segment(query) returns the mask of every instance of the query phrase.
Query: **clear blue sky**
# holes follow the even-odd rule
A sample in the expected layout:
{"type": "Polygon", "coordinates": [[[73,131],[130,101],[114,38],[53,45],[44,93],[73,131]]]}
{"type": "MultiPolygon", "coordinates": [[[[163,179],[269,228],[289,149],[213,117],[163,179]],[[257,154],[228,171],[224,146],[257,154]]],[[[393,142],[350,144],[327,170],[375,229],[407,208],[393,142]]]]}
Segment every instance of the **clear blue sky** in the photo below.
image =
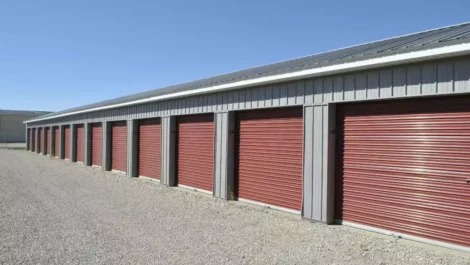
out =
{"type": "Polygon", "coordinates": [[[470,0],[455,0],[439,1],[435,0],[355,1],[238,0],[186,1],[130,0],[126,1],[114,0],[0,0],[0,109],[59,110],[218,74],[293,58],[337,48],[462,22],[470,20],[470,0]]]}

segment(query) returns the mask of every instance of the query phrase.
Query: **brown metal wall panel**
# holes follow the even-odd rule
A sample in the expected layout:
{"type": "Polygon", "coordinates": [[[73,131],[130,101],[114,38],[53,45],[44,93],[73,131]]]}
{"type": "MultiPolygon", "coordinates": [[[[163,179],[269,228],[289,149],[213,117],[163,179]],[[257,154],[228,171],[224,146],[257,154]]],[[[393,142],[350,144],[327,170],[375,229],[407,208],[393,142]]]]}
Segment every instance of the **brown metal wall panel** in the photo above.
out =
{"type": "Polygon", "coordinates": [[[237,112],[237,140],[238,144],[237,157],[237,197],[274,205],[297,210],[301,209],[302,191],[302,171],[303,119],[302,108],[285,108],[281,109],[237,112]]]}
{"type": "Polygon", "coordinates": [[[55,127],[53,128],[54,132],[54,156],[59,156],[60,137],[60,132],[59,127],[55,127]]]}
{"type": "Polygon", "coordinates": [[[92,165],[101,166],[102,166],[102,124],[100,123],[94,123],[96,124],[92,124],[91,134],[92,132],[91,141],[91,157],[92,165]]]}
{"type": "Polygon", "coordinates": [[[138,175],[153,178],[160,179],[161,146],[161,126],[160,119],[150,119],[146,120],[139,120],[139,144],[138,148],[139,152],[138,155],[139,159],[138,164],[138,175]]]}
{"type": "Polygon", "coordinates": [[[210,191],[213,191],[213,156],[214,134],[214,127],[213,114],[207,115],[195,115],[178,117],[177,127],[178,125],[177,150],[177,180],[179,184],[210,191]]]}
{"type": "Polygon", "coordinates": [[[116,170],[124,172],[127,172],[127,127],[126,122],[113,122],[112,125],[112,139],[111,162],[111,166],[112,170],[116,170]]]}
{"type": "Polygon", "coordinates": [[[77,161],[82,162],[84,161],[84,125],[82,124],[76,126],[76,157],[77,161]]]}
{"type": "Polygon", "coordinates": [[[337,193],[336,218],[417,236],[463,245],[470,246],[470,185],[467,181],[470,175],[470,97],[440,98],[366,104],[350,104],[340,107],[338,111],[338,127],[340,131],[338,139],[338,160],[340,166],[337,171],[337,193]]]}
{"type": "Polygon", "coordinates": [[[39,153],[42,153],[43,150],[42,149],[43,143],[44,145],[43,136],[42,138],[43,134],[43,129],[41,128],[39,128],[38,131],[39,145],[38,149],[39,153]]]}
{"type": "Polygon", "coordinates": [[[45,128],[45,144],[46,154],[51,154],[50,151],[50,143],[49,145],[50,138],[49,140],[50,134],[50,128],[45,128]]]}
{"type": "Polygon", "coordinates": [[[70,136],[71,138],[70,126],[66,126],[64,129],[64,150],[65,154],[64,155],[65,159],[70,159],[70,136]]]}

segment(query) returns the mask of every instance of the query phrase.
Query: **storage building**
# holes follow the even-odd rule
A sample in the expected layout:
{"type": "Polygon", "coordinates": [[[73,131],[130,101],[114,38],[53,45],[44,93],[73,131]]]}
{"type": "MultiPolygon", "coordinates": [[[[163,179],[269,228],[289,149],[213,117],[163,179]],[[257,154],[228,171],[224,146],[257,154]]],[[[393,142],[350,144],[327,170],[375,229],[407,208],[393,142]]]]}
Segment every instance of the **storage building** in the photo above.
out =
{"type": "Polygon", "coordinates": [[[230,73],[57,112],[27,121],[28,148],[34,151],[123,173],[133,177],[157,178],[163,185],[184,187],[210,193],[219,198],[249,202],[295,213],[306,219],[327,224],[338,223],[466,251],[470,251],[470,23],[466,23],[393,38],[230,73]]]}
{"type": "Polygon", "coordinates": [[[26,141],[25,132],[26,126],[23,121],[29,120],[36,117],[50,113],[51,112],[37,111],[11,110],[0,109],[0,143],[25,143],[26,141]]]}

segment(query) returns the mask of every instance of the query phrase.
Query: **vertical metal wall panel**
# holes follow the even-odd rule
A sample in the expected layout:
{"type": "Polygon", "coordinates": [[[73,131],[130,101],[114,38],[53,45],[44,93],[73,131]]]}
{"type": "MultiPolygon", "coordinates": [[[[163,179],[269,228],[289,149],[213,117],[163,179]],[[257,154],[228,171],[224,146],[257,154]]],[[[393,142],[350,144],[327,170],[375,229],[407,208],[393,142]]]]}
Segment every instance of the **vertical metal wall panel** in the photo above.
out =
{"type": "Polygon", "coordinates": [[[407,70],[407,90],[406,94],[409,95],[417,95],[421,94],[421,67],[418,65],[410,65],[407,70]]]}
{"type": "Polygon", "coordinates": [[[102,148],[103,148],[102,152],[102,156],[103,162],[102,169],[109,171],[111,170],[111,160],[112,154],[111,150],[112,142],[112,133],[111,128],[112,130],[111,122],[103,122],[102,125],[102,131],[103,135],[102,142],[102,148]]]}
{"type": "Polygon", "coordinates": [[[422,70],[422,81],[421,79],[422,87],[422,94],[433,94],[437,93],[437,64],[424,64],[422,70]]]}
{"type": "Polygon", "coordinates": [[[393,68],[393,96],[405,96],[407,91],[407,69],[408,68],[404,67],[393,68]]]}
{"type": "Polygon", "coordinates": [[[59,158],[61,159],[65,159],[65,126],[67,125],[60,125],[59,128],[59,158]]]}
{"type": "Polygon", "coordinates": [[[42,128],[37,128],[36,131],[36,143],[37,141],[36,145],[37,147],[36,149],[36,153],[40,154],[41,152],[42,147],[43,143],[42,132],[42,128]]]}
{"type": "Polygon", "coordinates": [[[379,98],[380,96],[379,91],[380,93],[379,86],[379,71],[369,71],[367,75],[367,97],[368,99],[379,98]]]}
{"type": "Polygon", "coordinates": [[[392,70],[390,69],[385,69],[381,70],[379,75],[380,83],[380,89],[379,93],[381,98],[388,98],[393,96],[392,93],[392,70]]]}
{"type": "Polygon", "coordinates": [[[53,126],[54,142],[54,156],[60,158],[60,140],[61,136],[60,131],[60,126],[53,126]]]}
{"type": "Polygon", "coordinates": [[[26,150],[29,151],[30,149],[30,133],[31,129],[27,127],[26,128],[26,132],[25,130],[26,136],[26,150]]]}
{"type": "MultiPolygon", "coordinates": [[[[303,103],[307,104],[311,104],[313,103],[313,99],[314,89],[313,79],[307,79],[305,83],[305,102],[303,103]]],[[[268,101],[269,99],[269,95],[267,95],[268,101]]]]}
{"type": "Polygon", "coordinates": [[[169,186],[176,186],[176,169],[175,171],[176,163],[175,165],[176,159],[175,151],[176,147],[176,121],[175,117],[162,117],[161,120],[162,129],[161,144],[161,176],[160,180],[162,184],[169,186]]]}
{"type": "Polygon", "coordinates": [[[138,120],[128,120],[127,123],[127,174],[132,177],[138,177],[138,146],[139,148],[138,139],[138,132],[139,128],[138,124],[138,120]]]}
{"type": "Polygon", "coordinates": [[[313,103],[319,103],[323,102],[323,80],[321,77],[319,78],[314,79],[314,88],[313,103]]]}
{"type": "Polygon", "coordinates": [[[355,75],[355,99],[360,100],[366,99],[367,97],[367,77],[366,73],[359,73],[355,75]]]}
{"type": "Polygon", "coordinates": [[[466,92],[470,91],[470,60],[464,59],[459,59],[455,61],[454,72],[455,83],[454,88],[455,88],[455,92],[466,92]]]}
{"type": "Polygon", "coordinates": [[[313,118],[314,110],[315,106],[305,106],[304,109],[304,120],[303,143],[303,160],[303,186],[302,211],[302,215],[304,218],[313,219],[313,161],[313,140],[314,116],[313,118]]]}
{"type": "Polygon", "coordinates": [[[323,102],[329,102],[333,101],[333,78],[331,77],[327,77],[323,79],[323,102]]]}
{"type": "Polygon", "coordinates": [[[50,155],[51,153],[51,145],[50,147],[51,141],[51,134],[50,127],[44,127],[45,135],[44,146],[45,144],[44,151],[44,155],[50,155]]]}
{"type": "Polygon", "coordinates": [[[79,125],[73,124],[71,125],[70,126],[71,130],[70,131],[71,135],[70,136],[70,157],[72,162],[76,162],[77,160],[77,126],[79,125]]]}
{"type": "Polygon", "coordinates": [[[452,61],[445,61],[437,63],[438,78],[437,83],[438,94],[439,93],[449,93],[453,92],[453,85],[454,75],[453,73],[454,65],[452,61]]]}
{"type": "Polygon", "coordinates": [[[32,150],[33,152],[37,152],[38,147],[37,134],[37,129],[35,128],[31,129],[34,131],[32,131],[33,137],[32,136],[33,142],[33,146],[32,150]]]}
{"type": "Polygon", "coordinates": [[[303,217],[317,221],[328,223],[332,222],[332,215],[329,211],[333,200],[332,195],[333,195],[331,177],[334,181],[334,176],[328,175],[328,166],[329,160],[328,155],[330,152],[332,142],[328,136],[329,129],[332,125],[329,121],[329,109],[328,105],[304,106],[304,146],[303,163],[304,167],[303,172],[303,217]]]}
{"type": "Polygon", "coordinates": [[[71,144],[72,146],[71,130],[70,125],[65,125],[64,128],[64,159],[70,159],[71,157],[71,149],[72,151],[71,144]]]}
{"type": "Polygon", "coordinates": [[[234,132],[235,128],[235,112],[222,112],[220,113],[215,113],[214,160],[214,196],[226,199],[233,199],[235,191],[234,184],[234,158],[235,150],[234,148],[235,136],[234,132]]]}
{"type": "Polygon", "coordinates": [[[48,151],[49,156],[55,156],[55,143],[54,132],[54,128],[53,126],[49,126],[48,128],[49,132],[49,136],[48,140],[49,144],[48,143],[49,149],[49,153],[48,151]]]}
{"type": "Polygon", "coordinates": [[[88,166],[90,166],[92,165],[91,160],[91,155],[92,139],[91,124],[89,123],[85,123],[84,126],[84,164],[88,166]]]}
{"type": "MultiPolygon", "coordinates": [[[[297,88],[296,95],[296,100],[295,105],[304,104],[305,100],[305,80],[301,80],[303,81],[298,81],[296,84],[296,90],[297,88]]],[[[267,89],[265,88],[261,89],[260,90],[260,91],[264,91],[267,89]]]]}
{"type": "Polygon", "coordinates": [[[345,98],[343,98],[344,94],[343,95],[344,89],[343,85],[344,85],[342,76],[336,76],[333,81],[333,87],[334,85],[333,92],[333,101],[341,101],[345,98]]]}

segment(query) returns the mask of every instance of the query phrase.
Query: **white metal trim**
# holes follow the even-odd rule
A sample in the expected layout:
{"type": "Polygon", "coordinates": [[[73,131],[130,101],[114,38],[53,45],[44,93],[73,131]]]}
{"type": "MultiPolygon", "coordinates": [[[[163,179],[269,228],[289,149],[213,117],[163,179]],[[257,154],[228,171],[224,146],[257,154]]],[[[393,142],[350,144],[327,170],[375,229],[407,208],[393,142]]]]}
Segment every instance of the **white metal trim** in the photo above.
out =
{"type": "Polygon", "coordinates": [[[238,201],[252,204],[277,210],[294,214],[301,215],[301,211],[278,206],[273,205],[260,202],[242,198],[238,198],[238,201]]]}
{"type": "Polygon", "coordinates": [[[264,77],[209,87],[180,92],[127,102],[105,106],[77,111],[57,115],[49,117],[26,121],[23,123],[28,123],[89,112],[115,108],[132,105],[168,99],[201,94],[226,90],[273,83],[276,82],[282,82],[304,78],[333,74],[356,70],[361,70],[376,67],[427,60],[454,56],[459,55],[470,54],[470,43],[466,43],[419,51],[406,53],[387,56],[365,60],[334,65],[277,75],[264,77]]]}
{"type": "Polygon", "coordinates": [[[356,228],[386,235],[405,239],[419,242],[447,248],[466,252],[470,252],[470,247],[467,247],[435,240],[425,238],[406,234],[395,232],[388,230],[360,224],[354,222],[344,221],[339,220],[337,221],[343,225],[356,228]]]}
{"type": "Polygon", "coordinates": [[[123,171],[117,170],[112,169],[111,172],[113,172],[123,174],[127,174],[127,173],[123,171]]]}
{"type": "Polygon", "coordinates": [[[102,168],[102,166],[98,165],[96,165],[92,164],[91,167],[100,168],[102,168]]]}
{"type": "Polygon", "coordinates": [[[196,188],[189,186],[178,184],[177,187],[178,187],[191,190],[199,192],[208,194],[213,195],[213,192],[207,190],[196,188]]]}
{"type": "Polygon", "coordinates": [[[153,181],[160,182],[160,179],[153,178],[140,175],[139,174],[138,178],[145,179],[145,180],[149,180],[153,181]]]}

